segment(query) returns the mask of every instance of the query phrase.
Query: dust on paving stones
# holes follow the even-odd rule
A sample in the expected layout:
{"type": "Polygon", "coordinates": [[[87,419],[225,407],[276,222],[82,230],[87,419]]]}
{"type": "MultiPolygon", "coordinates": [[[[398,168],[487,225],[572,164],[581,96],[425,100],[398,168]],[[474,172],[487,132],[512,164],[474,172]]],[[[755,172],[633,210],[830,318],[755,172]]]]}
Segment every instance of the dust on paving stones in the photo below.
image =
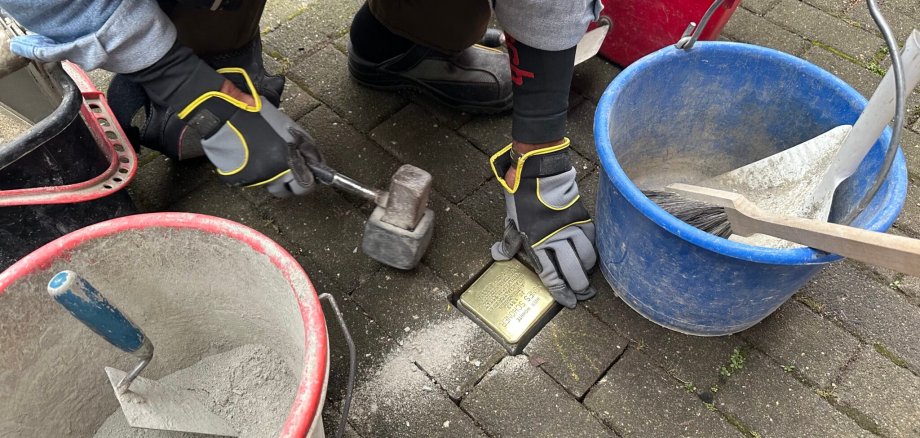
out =
{"type": "MultiPolygon", "coordinates": [[[[215,414],[226,419],[240,433],[239,437],[267,437],[278,436],[292,404],[297,388],[297,380],[280,355],[266,346],[249,344],[226,352],[210,356],[191,366],[159,379],[159,384],[187,390],[215,414]]],[[[96,433],[94,437],[146,437],[198,437],[203,435],[134,428],[128,425],[120,409],[110,416],[96,433]]]]}
{"type": "Polygon", "coordinates": [[[392,350],[388,353],[357,382],[355,413],[358,418],[376,414],[378,410],[397,417],[410,416],[425,408],[433,398],[442,399],[446,397],[438,382],[430,379],[462,367],[480,367],[482,363],[470,355],[475,349],[478,326],[464,323],[459,317],[445,320],[437,320],[420,329],[405,331],[392,350]],[[417,363],[423,355],[425,367],[430,369],[422,369],[417,363]]]}

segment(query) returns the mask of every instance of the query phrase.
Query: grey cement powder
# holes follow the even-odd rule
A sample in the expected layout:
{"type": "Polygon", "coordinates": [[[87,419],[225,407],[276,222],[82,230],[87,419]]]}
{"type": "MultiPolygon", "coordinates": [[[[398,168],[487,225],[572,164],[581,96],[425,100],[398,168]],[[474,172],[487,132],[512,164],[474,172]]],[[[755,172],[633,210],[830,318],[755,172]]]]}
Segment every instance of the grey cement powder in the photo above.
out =
{"type": "Polygon", "coordinates": [[[24,121],[18,117],[11,114],[4,110],[0,110],[0,144],[11,142],[32,127],[29,123],[24,121]]]}
{"type": "MultiPolygon", "coordinates": [[[[210,356],[187,368],[177,371],[158,380],[160,384],[187,390],[215,414],[224,418],[240,433],[240,437],[277,437],[286,419],[297,388],[297,381],[279,354],[265,346],[249,344],[223,353],[210,356]]],[[[128,425],[119,408],[104,423],[94,436],[98,438],[122,438],[141,437],[150,438],[203,437],[203,435],[134,428],[128,425]]]]}

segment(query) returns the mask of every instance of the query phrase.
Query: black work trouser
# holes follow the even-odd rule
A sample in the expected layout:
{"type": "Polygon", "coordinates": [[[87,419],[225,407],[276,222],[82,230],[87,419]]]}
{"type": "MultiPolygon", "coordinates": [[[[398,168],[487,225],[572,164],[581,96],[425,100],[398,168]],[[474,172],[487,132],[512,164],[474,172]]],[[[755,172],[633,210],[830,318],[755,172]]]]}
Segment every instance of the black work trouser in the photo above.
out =
{"type": "MultiPolygon", "coordinates": [[[[389,30],[418,44],[448,53],[459,52],[477,42],[484,33],[491,15],[491,8],[488,0],[367,0],[370,10],[389,30]]],[[[178,0],[160,0],[159,4],[172,20],[177,28],[179,42],[203,56],[215,55],[241,48],[259,35],[259,24],[265,5],[265,0],[243,0],[237,9],[212,11],[208,8],[187,5],[178,0]]]]}

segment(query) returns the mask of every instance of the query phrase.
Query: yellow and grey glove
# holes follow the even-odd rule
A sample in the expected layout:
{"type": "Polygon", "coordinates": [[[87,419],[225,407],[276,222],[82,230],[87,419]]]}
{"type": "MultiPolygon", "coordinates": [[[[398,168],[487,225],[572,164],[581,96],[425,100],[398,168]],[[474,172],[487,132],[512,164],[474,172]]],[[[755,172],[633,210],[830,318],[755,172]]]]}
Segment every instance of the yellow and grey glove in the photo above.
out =
{"type": "Polygon", "coordinates": [[[576,181],[576,171],[571,165],[568,152],[569,140],[565,139],[563,144],[522,154],[517,156],[509,145],[491,157],[492,171],[504,190],[506,205],[505,233],[502,240],[492,246],[491,250],[494,260],[508,260],[521,250],[526,259],[558,303],[573,309],[577,302],[591,298],[595,293],[589,282],[587,273],[594,268],[597,258],[594,242],[595,228],[591,218],[581,201],[576,181]],[[503,176],[513,165],[517,169],[514,186],[509,187],[503,176]]]}
{"type": "Polygon", "coordinates": [[[194,132],[183,134],[198,136],[205,154],[216,167],[220,178],[231,186],[265,186],[271,194],[280,197],[308,192],[316,185],[308,164],[320,164],[324,161],[312,138],[297,124],[257,92],[245,69],[241,68],[225,68],[215,71],[187,48],[176,43],[170,51],[150,67],[128,75],[130,79],[140,84],[153,102],[175,109],[179,117],[194,132]],[[254,104],[250,105],[221,91],[224,81],[232,79],[238,83],[245,83],[247,89],[241,90],[253,96],[254,104]]]}

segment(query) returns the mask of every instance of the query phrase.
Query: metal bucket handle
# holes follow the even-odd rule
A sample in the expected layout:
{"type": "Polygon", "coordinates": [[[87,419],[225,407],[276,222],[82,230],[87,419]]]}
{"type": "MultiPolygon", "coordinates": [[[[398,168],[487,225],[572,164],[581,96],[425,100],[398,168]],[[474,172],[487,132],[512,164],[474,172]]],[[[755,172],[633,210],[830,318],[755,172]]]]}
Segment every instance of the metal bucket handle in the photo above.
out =
{"type": "Polygon", "coordinates": [[[715,0],[707,10],[698,24],[692,21],[685,30],[681,38],[676,42],[675,47],[681,49],[688,50],[693,47],[708,23],[708,22],[717,9],[727,2],[727,6],[731,6],[735,0],[715,0]]]}
{"type": "Polygon", "coordinates": [[[76,203],[100,198],[121,189],[134,178],[137,168],[137,160],[135,152],[112,112],[103,93],[99,91],[85,73],[77,66],[69,62],[53,64],[46,71],[60,86],[64,96],[61,103],[50,116],[39,122],[0,155],[0,170],[30,152],[29,146],[44,143],[40,137],[57,134],[63,127],[59,124],[69,122],[66,116],[73,113],[77,106],[99,149],[109,162],[107,169],[97,176],[82,182],[65,185],[7,190],[0,190],[0,207],[32,205],[76,203]]]}

